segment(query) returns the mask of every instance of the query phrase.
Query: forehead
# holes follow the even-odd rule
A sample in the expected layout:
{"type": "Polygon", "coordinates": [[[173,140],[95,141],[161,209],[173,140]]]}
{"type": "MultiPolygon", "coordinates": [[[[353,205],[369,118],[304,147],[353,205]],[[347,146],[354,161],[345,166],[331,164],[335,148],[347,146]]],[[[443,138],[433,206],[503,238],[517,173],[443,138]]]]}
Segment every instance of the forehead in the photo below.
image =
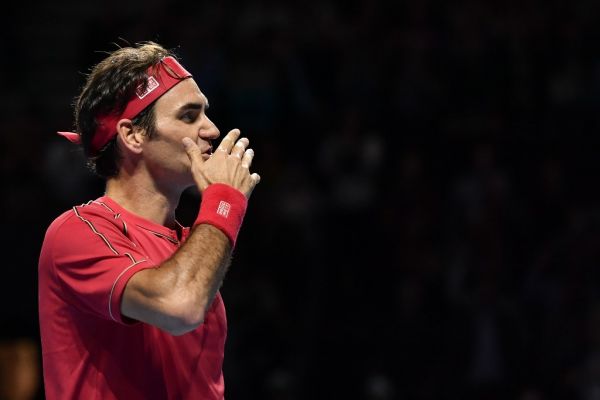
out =
{"type": "Polygon", "coordinates": [[[207,103],[207,99],[193,79],[189,78],[184,80],[176,85],[158,99],[155,108],[157,112],[161,113],[176,110],[187,104],[192,103],[205,104],[207,103]]]}

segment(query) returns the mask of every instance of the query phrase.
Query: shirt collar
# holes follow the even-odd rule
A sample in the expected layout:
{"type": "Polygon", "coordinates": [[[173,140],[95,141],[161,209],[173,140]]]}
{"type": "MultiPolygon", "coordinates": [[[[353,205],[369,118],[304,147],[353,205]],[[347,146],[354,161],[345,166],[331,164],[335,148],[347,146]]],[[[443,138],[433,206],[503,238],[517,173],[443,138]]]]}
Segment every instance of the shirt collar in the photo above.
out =
{"type": "MultiPolygon", "coordinates": [[[[102,203],[117,215],[123,217],[128,223],[132,223],[142,228],[150,231],[156,234],[179,241],[178,236],[178,232],[175,230],[149,220],[142,217],[124,208],[111,198],[105,195],[97,199],[95,202],[102,203]]],[[[182,234],[182,238],[186,238],[189,233],[189,228],[182,225],[177,221],[175,221],[181,229],[182,234]]]]}

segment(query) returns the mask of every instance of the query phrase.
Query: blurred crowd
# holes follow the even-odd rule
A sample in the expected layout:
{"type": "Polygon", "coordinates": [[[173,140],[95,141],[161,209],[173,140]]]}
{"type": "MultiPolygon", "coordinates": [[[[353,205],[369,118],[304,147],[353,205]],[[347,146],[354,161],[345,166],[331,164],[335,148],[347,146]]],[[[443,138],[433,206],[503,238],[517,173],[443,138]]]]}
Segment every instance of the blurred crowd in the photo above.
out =
{"type": "MultiPolygon", "coordinates": [[[[11,22],[2,27],[2,111],[3,243],[7,271],[0,334],[0,398],[28,399],[41,384],[35,368],[21,380],[14,379],[16,359],[39,363],[37,312],[37,258],[46,227],[62,210],[102,195],[103,183],[86,171],[81,153],[53,132],[72,128],[72,102],[89,68],[115,47],[150,39],[174,49],[210,100],[209,114],[223,133],[238,126],[256,151],[255,168],[264,178],[255,192],[222,293],[228,310],[229,332],[225,369],[228,399],[437,399],[600,400],[600,193],[597,189],[600,82],[600,2],[589,0],[573,2],[525,0],[494,3],[473,0],[339,1],[300,2],[278,1],[176,3],[157,0],[124,2],[112,0],[94,4],[72,1],[35,4],[26,11],[15,4],[6,5],[11,22]],[[14,382],[24,384],[18,398],[14,382]]],[[[191,224],[197,211],[199,196],[192,189],[184,194],[178,214],[182,223],[191,224]]]]}

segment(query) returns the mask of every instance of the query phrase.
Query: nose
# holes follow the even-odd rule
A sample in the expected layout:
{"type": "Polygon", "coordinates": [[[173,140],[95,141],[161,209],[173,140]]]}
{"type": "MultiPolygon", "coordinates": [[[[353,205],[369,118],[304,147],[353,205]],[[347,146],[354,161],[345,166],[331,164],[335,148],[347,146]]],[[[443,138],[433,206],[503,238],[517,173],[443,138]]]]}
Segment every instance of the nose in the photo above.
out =
{"type": "Polygon", "coordinates": [[[203,139],[208,140],[212,140],[216,139],[220,136],[220,132],[218,128],[216,126],[209,118],[205,116],[205,123],[200,127],[198,135],[203,139]]]}

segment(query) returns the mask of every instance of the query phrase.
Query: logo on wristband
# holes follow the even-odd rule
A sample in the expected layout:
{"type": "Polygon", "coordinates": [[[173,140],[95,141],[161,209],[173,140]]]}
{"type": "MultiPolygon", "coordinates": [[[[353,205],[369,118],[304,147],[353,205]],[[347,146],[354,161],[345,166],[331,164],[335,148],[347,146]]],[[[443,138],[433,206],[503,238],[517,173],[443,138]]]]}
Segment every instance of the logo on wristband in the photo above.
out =
{"type": "Polygon", "coordinates": [[[220,202],[217,209],[217,214],[222,216],[225,218],[227,218],[231,207],[230,203],[224,201],[220,201],[220,202]]]}

